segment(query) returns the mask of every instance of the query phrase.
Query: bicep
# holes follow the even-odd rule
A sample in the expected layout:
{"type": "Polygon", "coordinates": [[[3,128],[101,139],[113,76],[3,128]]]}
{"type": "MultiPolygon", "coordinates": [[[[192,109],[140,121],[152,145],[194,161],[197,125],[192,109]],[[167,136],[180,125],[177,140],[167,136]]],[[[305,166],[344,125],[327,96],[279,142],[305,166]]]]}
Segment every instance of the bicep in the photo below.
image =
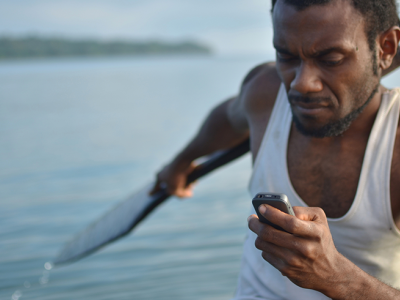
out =
{"type": "Polygon", "coordinates": [[[227,117],[229,122],[233,129],[239,133],[243,133],[248,132],[249,128],[245,110],[244,99],[239,95],[240,96],[233,97],[228,100],[227,105],[227,117]]]}

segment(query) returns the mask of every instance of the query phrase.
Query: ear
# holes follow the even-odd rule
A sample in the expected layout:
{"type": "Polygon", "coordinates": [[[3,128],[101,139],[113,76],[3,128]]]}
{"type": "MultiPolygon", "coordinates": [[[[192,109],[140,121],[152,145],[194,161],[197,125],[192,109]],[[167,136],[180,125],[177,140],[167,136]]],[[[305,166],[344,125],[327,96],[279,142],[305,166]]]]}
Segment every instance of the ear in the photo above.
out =
{"type": "Polygon", "coordinates": [[[381,34],[378,39],[379,45],[378,51],[379,55],[379,64],[382,70],[389,69],[392,64],[393,60],[397,53],[400,39],[400,28],[397,26],[393,26],[393,27],[381,34]]]}

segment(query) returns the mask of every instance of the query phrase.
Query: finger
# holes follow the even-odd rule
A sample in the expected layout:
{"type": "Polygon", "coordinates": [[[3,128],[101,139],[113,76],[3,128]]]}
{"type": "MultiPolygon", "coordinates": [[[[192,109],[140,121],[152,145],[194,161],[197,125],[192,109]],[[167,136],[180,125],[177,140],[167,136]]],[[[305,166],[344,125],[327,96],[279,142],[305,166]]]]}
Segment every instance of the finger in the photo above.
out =
{"type": "Polygon", "coordinates": [[[263,259],[265,260],[282,273],[282,271],[285,267],[285,263],[282,259],[277,257],[270,253],[263,251],[261,255],[262,255],[263,259]]]}
{"type": "Polygon", "coordinates": [[[289,249],[296,249],[299,244],[299,238],[290,233],[279,230],[267,224],[260,222],[256,215],[253,215],[248,218],[250,230],[257,234],[260,239],[271,244],[277,245],[277,246],[289,249]]]}
{"type": "MultiPolygon", "coordinates": [[[[308,221],[305,215],[307,209],[311,208],[302,208],[306,210],[301,210],[301,216],[307,220],[303,220],[297,217],[297,212],[295,216],[289,215],[269,205],[264,204],[259,206],[259,211],[266,219],[275,224],[281,227],[288,232],[294,234],[298,236],[307,237],[314,236],[313,231],[315,228],[315,223],[312,221],[308,221]]],[[[311,215],[315,215],[312,212],[311,215]]]]}
{"type": "MultiPolygon", "coordinates": [[[[289,277],[290,281],[294,274],[298,273],[299,269],[296,273],[293,273],[293,268],[291,264],[288,264],[287,260],[284,258],[280,258],[271,253],[263,251],[262,253],[262,257],[274,267],[279,271],[281,272],[282,276],[289,277]]],[[[299,265],[296,263],[295,267],[294,265],[295,270],[299,268],[299,265]]]]}
{"type": "Polygon", "coordinates": [[[193,196],[193,193],[194,183],[192,183],[185,187],[178,187],[175,192],[175,195],[179,198],[188,198],[193,196]]]}
{"type": "Polygon", "coordinates": [[[175,192],[175,196],[176,196],[181,199],[188,198],[193,196],[193,191],[190,189],[181,189],[183,190],[178,190],[175,192]]]}
{"type": "Polygon", "coordinates": [[[274,256],[273,254],[263,251],[262,253],[262,257],[274,267],[279,270],[283,268],[284,264],[284,263],[281,259],[274,256]]]}
{"type": "Polygon", "coordinates": [[[318,222],[322,222],[327,221],[325,213],[321,208],[317,207],[306,207],[295,206],[293,209],[297,218],[306,221],[318,222]]]}
{"type": "MultiPolygon", "coordinates": [[[[304,257],[297,251],[291,249],[287,249],[261,240],[258,243],[256,239],[256,247],[264,252],[269,254],[277,259],[278,259],[287,267],[296,268],[300,268],[302,264],[303,266],[303,261],[304,257]]],[[[282,271],[281,268],[280,271],[282,271]]]]}
{"type": "Polygon", "coordinates": [[[263,224],[257,224],[262,222],[259,221],[258,215],[252,214],[247,218],[248,226],[250,230],[257,234],[259,230],[259,227],[263,224]]]}
{"type": "Polygon", "coordinates": [[[290,250],[279,246],[261,239],[259,236],[255,241],[255,247],[260,250],[271,254],[278,258],[283,259],[289,254],[290,250]]]}
{"type": "Polygon", "coordinates": [[[263,249],[256,247],[262,251],[262,257],[278,270],[282,273],[283,276],[288,276],[293,275],[293,271],[301,271],[303,264],[302,258],[297,253],[287,249],[265,242],[263,242],[263,249]]]}

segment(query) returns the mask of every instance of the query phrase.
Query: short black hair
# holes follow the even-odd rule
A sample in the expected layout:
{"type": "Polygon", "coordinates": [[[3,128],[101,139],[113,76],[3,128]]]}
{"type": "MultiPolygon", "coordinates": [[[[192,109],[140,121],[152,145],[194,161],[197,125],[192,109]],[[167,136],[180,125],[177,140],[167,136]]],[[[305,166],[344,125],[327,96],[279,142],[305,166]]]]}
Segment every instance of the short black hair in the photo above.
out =
{"type": "MultiPolygon", "coordinates": [[[[394,26],[400,25],[399,18],[397,12],[397,5],[396,0],[350,0],[352,4],[364,17],[366,22],[365,28],[370,50],[375,52],[375,41],[378,35],[384,32],[394,26]]],[[[293,6],[298,10],[303,10],[312,5],[325,5],[336,0],[281,0],[288,4],[293,6]]],[[[272,0],[272,12],[275,5],[278,0],[272,0]]]]}

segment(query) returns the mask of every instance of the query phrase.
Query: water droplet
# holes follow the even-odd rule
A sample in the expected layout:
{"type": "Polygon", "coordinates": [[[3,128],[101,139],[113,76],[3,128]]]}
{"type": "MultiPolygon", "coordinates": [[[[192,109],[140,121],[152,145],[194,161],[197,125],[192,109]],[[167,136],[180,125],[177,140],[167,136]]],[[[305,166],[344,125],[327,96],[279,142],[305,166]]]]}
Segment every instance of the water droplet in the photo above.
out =
{"type": "Polygon", "coordinates": [[[51,262],[47,262],[44,264],[44,268],[47,270],[51,270],[53,267],[52,263],[51,262]]]}
{"type": "Polygon", "coordinates": [[[30,288],[31,286],[30,282],[29,281],[25,281],[24,283],[24,287],[26,288],[30,288]]]}
{"type": "Polygon", "coordinates": [[[49,278],[47,277],[43,277],[45,276],[41,277],[40,276],[39,283],[42,285],[47,284],[49,282],[49,278]]]}
{"type": "Polygon", "coordinates": [[[17,300],[22,296],[22,292],[18,290],[16,290],[13,294],[12,296],[12,300],[17,300]]]}

